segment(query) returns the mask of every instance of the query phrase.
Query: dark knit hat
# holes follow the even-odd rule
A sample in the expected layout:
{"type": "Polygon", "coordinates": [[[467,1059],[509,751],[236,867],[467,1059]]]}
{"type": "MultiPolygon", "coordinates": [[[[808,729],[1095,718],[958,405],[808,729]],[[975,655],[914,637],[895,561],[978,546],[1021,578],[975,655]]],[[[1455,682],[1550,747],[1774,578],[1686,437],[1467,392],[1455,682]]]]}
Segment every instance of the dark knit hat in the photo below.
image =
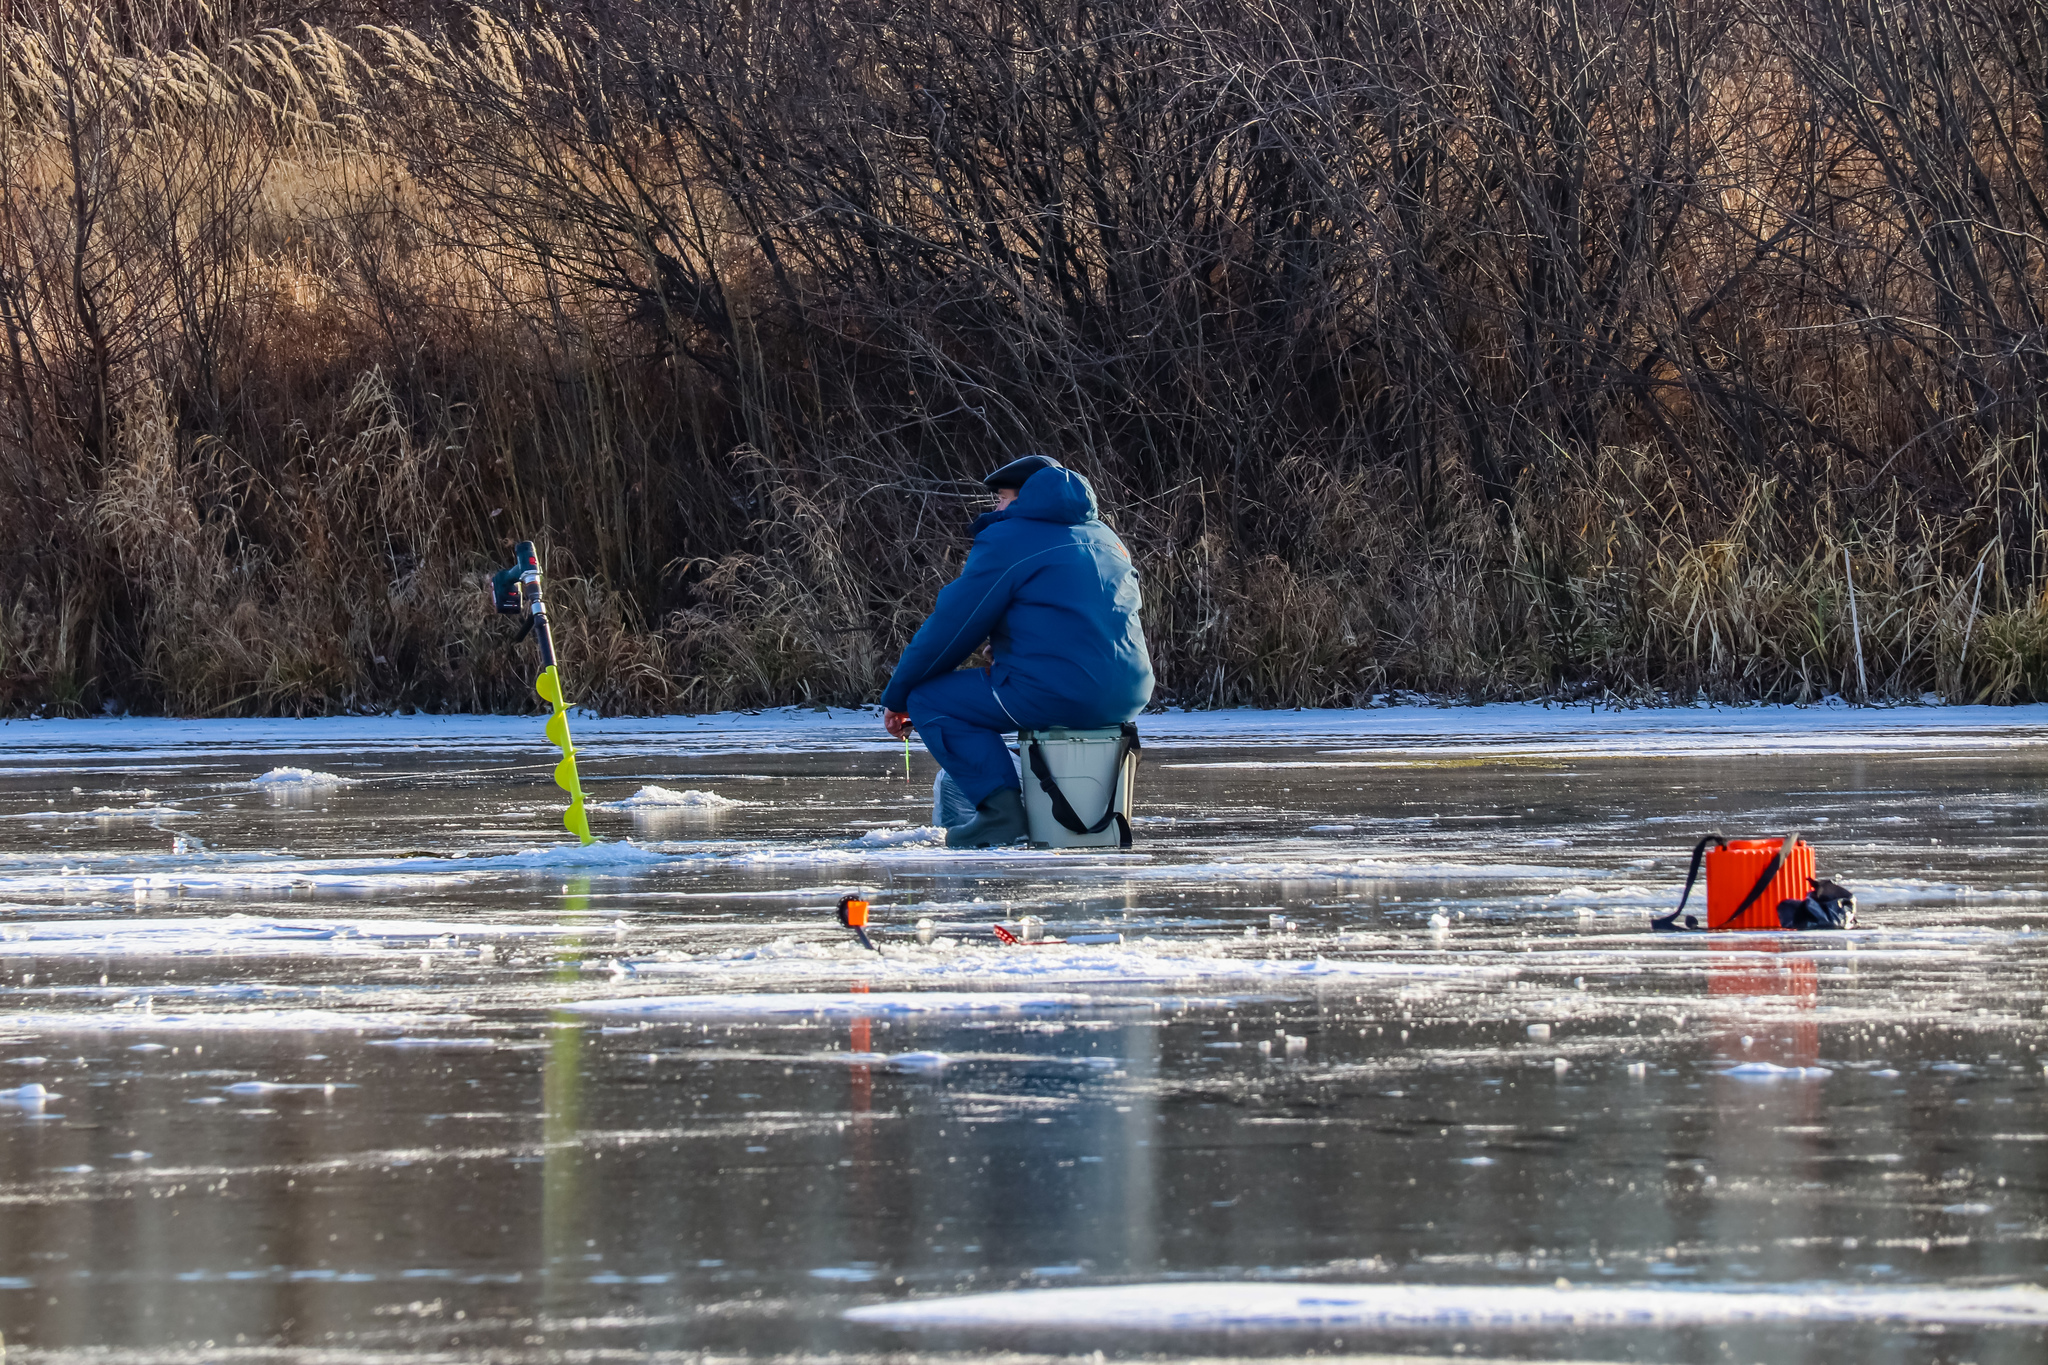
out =
{"type": "Polygon", "coordinates": [[[1015,459],[984,476],[982,483],[992,490],[1019,489],[1031,476],[1044,469],[1061,467],[1057,460],[1045,455],[1033,453],[1024,455],[1015,459]]]}

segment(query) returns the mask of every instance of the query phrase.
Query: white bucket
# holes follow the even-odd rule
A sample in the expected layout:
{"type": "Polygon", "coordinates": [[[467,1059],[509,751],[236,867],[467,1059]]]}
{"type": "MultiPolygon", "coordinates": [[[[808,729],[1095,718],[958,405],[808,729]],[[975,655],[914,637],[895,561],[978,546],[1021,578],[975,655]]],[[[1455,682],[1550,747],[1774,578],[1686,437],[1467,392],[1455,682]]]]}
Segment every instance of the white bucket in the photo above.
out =
{"type": "Polygon", "coordinates": [[[1100,729],[1020,731],[1018,738],[1024,803],[1032,842],[1051,847],[1129,847],[1129,822],[1139,751],[1135,724],[1100,729]],[[1064,797],[1072,816],[1090,833],[1073,830],[1058,818],[1053,794],[1045,789],[1046,777],[1064,797]]]}
{"type": "MultiPolygon", "coordinates": [[[[935,826],[950,828],[970,822],[977,816],[977,809],[949,774],[942,767],[935,776],[931,822],[935,826]]],[[[1023,778],[1022,761],[1014,750],[1010,754],[1013,766],[1018,770],[1020,784],[1023,778]]]]}
{"type": "Polygon", "coordinates": [[[931,825],[949,828],[967,823],[975,818],[977,811],[948,773],[942,767],[934,778],[931,825]]]}

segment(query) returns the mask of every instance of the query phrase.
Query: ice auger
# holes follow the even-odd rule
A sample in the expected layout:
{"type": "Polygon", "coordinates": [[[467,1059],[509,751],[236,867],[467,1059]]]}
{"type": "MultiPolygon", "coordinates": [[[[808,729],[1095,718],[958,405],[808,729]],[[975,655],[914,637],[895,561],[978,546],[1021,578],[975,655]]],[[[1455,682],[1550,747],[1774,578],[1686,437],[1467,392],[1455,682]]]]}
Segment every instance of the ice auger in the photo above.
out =
{"type": "Polygon", "coordinates": [[[514,639],[515,643],[531,633],[536,637],[542,666],[535,683],[535,692],[553,708],[545,728],[546,737],[564,753],[553,772],[555,783],[570,795],[570,803],[563,815],[563,825],[586,845],[593,843],[568,722],[567,706],[542,594],[540,569],[535,546],[531,541],[522,541],[514,548],[515,564],[493,576],[493,596],[499,614],[524,615],[524,622],[514,639]]]}

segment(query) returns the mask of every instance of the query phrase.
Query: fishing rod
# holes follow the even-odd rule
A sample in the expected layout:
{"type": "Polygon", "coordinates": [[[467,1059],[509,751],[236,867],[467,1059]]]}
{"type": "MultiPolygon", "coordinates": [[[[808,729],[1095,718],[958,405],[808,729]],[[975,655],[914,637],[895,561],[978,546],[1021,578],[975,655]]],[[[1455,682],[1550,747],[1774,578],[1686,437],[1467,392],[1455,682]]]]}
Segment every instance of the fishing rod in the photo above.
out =
{"type": "Polygon", "coordinates": [[[545,728],[546,737],[562,751],[563,756],[553,769],[554,782],[572,798],[562,817],[564,826],[585,845],[593,843],[570,730],[564,691],[542,592],[542,579],[536,548],[530,540],[515,545],[513,566],[497,572],[492,579],[494,601],[499,614],[524,616],[523,624],[512,640],[516,644],[530,633],[536,638],[542,666],[534,685],[536,693],[553,708],[545,728]]]}

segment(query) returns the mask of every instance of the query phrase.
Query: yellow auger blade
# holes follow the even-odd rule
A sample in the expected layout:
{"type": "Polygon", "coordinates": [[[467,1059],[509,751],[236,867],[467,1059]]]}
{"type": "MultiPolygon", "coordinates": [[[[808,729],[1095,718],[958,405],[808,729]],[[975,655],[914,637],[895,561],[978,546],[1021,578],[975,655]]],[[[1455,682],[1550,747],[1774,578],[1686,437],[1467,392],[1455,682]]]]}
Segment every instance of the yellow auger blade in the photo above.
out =
{"type": "Polygon", "coordinates": [[[537,694],[553,707],[545,728],[546,737],[562,750],[564,756],[554,769],[555,783],[570,795],[570,803],[563,816],[564,828],[577,835],[583,845],[593,844],[594,839],[589,830],[584,796],[576,763],[576,750],[571,740],[566,705],[558,669],[552,664],[539,674],[535,686],[537,694]]]}

